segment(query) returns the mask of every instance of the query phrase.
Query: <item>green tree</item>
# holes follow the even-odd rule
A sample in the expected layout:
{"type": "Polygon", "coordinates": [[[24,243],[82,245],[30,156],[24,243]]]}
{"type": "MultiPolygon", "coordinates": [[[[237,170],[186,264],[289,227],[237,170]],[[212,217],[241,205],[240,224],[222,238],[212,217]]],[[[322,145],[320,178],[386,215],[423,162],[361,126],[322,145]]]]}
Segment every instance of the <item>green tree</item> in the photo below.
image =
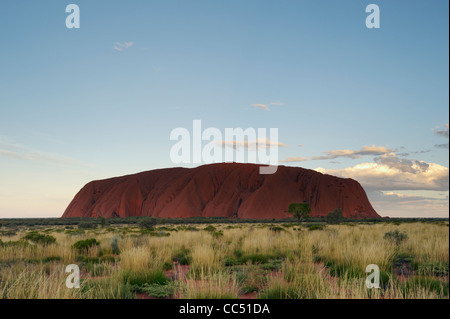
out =
{"type": "Polygon", "coordinates": [[[326,222],[329,224],[338,224],[344,221],[344,218],[342,210],[340,208],[336,208],[334,211],[329,213],[326,218],[326,222]]]}
{"type": "Polygon", "coordinates": [[[288,212],[292,214],[297,219],[300,224],[301,219],[306,219],[310,217],[311,211],[309,203],[303,202],[305,203],[293,203],[288,206],[288,212]]]}

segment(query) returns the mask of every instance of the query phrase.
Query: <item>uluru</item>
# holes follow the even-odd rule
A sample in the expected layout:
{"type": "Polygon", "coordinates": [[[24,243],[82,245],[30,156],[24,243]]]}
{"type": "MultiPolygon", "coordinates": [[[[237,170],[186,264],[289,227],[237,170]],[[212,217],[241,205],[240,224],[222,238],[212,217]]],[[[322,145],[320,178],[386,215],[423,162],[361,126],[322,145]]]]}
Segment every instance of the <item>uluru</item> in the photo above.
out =
{"type": "Polygon", "coordinates": [[[195,168],[183,168],[179,167],[153,170],[130,175],[89,182],[78,192],[64,212],[62,218],[79,217],[111,217],[148,216],[166,218],[207,217],[222,217],[246,219],[279,219],[293,216],[286,211],[290,203],[297,202],[306,202],[310,204],[312,216],[325,216],[336,208],[342,209],[344,217],[359,218],[373,218],[380,217],[370,203],[362,186],[356,180],[328,175],[312,170],[296,167],[279,166],[274,174],[259,174],[259,164],[229,163],[206,164],[195,168]]]}

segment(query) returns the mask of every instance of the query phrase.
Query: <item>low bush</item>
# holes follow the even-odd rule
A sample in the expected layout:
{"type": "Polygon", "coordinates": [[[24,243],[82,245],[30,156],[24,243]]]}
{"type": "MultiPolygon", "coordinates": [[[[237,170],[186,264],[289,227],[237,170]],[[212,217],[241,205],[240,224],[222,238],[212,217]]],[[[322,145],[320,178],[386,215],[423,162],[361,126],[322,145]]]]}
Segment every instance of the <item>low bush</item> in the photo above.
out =
{"type": "Polygon", "coordinates": [[[134,289],[139,292],[148,294],[150,296],[157,298],[167,298],[173,296],[175,293],[175,285],[172,283],[168,283],[166,284],[145,284],[141,286],[132,286],[132,289],[134,289]]]}
{"type": "Polygon", "coordinates": [[[190,252],[190,250],[185,248],[182,248],[181,250],[177,252],[173,258],[174,261],[178,261],[179,264],[184,265],[189,265],[191,262],[192,258],[190,252]]]}
{"type": "Polygon", "coordinates": [[[212,233],[213,238],[217,238],[215,239],[222,237],[223,237],[223,231],[217,231],[212,233]]]}
{"type": "Polygon", "coordinates": [[[92,247],[97,246],[101,243],[94,238],[88,238],[90,239],[82,240],[78,241],[72,245],[72,248],[76,249],[76,250],[81,253],[85,253],[92,247]]]}
{"type": "Polygon", "coordinates": [[[146,229],[153,230],[155,225],[157,225],[158,221],[156,218],[143,218],[139,223],[139,227],[143,229],[146,229]]]}
{"type": "Polygon", "coordinates": [[[23,239],[28,240],[34,243],[39,244],[46,245],[51,244],[56,242],[56,238],[52,236],[48,235],[44,235],[40,234],[37,232],[31,232],[27,234],[23,239]]]}
{"type": "Polygon", "coordinates": [[[417,291],[418,288],[423,288],[438,294],[441,294],[448,297],[449,295],[449,283],[447,279],[445,281],[430,277],[418,276],[414,276],[416,277],[409,278],[401,287],[402,292],[407,296],[410,292],[417,291]]]}
{"type": "Polygon", "coordinates": [[[94,229],[98,227],[97,223],[91,222],[81,222],[78,224],[78,228],[81,229],[94,229]]]}
{"type": "Polygon", "coordinates": [[[341,209],[338,208],[331,212],[326,216],[326,220],[327,224],[338,224],[344,221],[344,218],[343,213],[341,209]]]}
{"type": "Polygon", "coordinates": [[[111,245],[112,253],[117,255],[118,253],[119,255],[120,251],[118,243],[118,239],[117,237],[113,237],[111,241],[111,245]]]}
{"type": "Polygon", "coordinates": [[[212,225],[208,225],[208,226],[203,229],[203,230],[211,232],[215,232],[216,231],[216,227],[215,227],[212,225]]]}
{"type": "Polygon", "coordinates": [[[164,274],[161,270],[150,271],[144,272],[143,271],[139,272],[129,270],[123,271],[123,279],[124,283],[128,283],[132,286],[136,286],[141,287],[147,284],[153,284],[164,285],[168,283],[169,279],[164,274]]]}
{"type": "Polygon", "coordinates": [[[384,239],[388,240],[394,243],[395,243],[396,246],[399,246],[403,241],[407,239],[408,236],[406,232],[400,232],[397,228],[396,230],[384,233],[384,239]]]}

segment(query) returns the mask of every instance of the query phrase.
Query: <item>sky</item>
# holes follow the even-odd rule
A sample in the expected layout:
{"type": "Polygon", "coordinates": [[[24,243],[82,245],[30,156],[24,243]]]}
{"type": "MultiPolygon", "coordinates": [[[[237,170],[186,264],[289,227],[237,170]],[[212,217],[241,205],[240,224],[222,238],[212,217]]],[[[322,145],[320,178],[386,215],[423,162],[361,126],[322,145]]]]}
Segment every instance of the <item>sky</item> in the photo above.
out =
{"type": "Polygon", "coordinates": [[[360,181],[374,207],[381,216],[400,217],[449,217],[449,211],[449,5],[448,1],[320,0],[226,0],[97,1],[75,0],[68,2],[58,0],[32,1],[17,0],[2,3],[0,13],[0,218],[35,217],[60,217],[77,192],[89,181],[154,169],[179,166],[196,167],[195,163],[174,163],[169,154],[175,142],[169,138],[171,131],[179,127],[192,131],[193,120],[201,120],[202,128],[214,127],[223,132],[227,128],[278,128],[279,165],[298,166],[360,181]],[[76,3],[80,10],[80,28],[66,28],[66,5],[76,3]],[[366,5],[377,4],[380,10],[380,28],[366,28],[366,5]]]}

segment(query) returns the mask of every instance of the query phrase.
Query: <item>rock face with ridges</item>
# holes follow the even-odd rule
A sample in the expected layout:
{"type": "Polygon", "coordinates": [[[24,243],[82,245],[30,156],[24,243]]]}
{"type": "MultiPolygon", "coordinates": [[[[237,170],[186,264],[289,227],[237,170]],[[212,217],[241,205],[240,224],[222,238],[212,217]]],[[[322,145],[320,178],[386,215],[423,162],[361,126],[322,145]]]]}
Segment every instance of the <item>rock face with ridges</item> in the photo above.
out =
{"type": "Polygon", "coordinates": [[[154,170],[131,175],[90,182],[81,189],[66,209],[62,217],[106,217],[150,216],[163,218],[204,217],[223,217],[249,219],[274,219],[293,217],[287,211],[288,205],[294,202],[310,202],[312,216],[325,216],[336,208],[342,208],[345,217],[364,218],[380,217],[372,207],[361,185],[356,180],[339,178],[303,168],[279,166],[276,173],[268,175],[259,174],[259,164],[221,163],[200,166],[196,168],[171,168],[154,170]]]}

